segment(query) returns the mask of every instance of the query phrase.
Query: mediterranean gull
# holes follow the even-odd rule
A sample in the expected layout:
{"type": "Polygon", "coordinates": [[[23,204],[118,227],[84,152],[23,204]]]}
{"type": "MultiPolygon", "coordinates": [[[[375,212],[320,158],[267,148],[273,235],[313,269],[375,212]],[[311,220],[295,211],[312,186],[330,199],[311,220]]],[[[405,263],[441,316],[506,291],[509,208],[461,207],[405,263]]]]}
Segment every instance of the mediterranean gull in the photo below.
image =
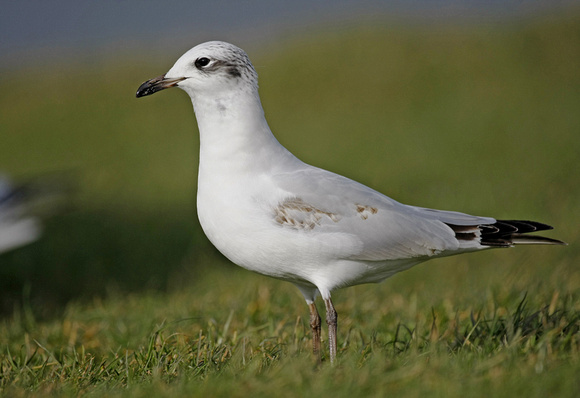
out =
{"type": "Polygon", "coordinates": [[[314,355],[321,361],[321,320],[314,300],[320,293],[326,308],[330,361],[334,362],[336,355],[337,314],[331,300],[331,292],[336,289],[365,283],[380,282],[396,273],[433,258],[491,248],[510,247],[517,244],[566,244],[561,241],[525,233],[552,229],[547,225],[532,221],[498,220],[492,218],[404,205],[366,186],[342,176],[304,163],[282,146],[273,135],[265,118],[258,91],[258,76],[247,55],[243,50],[229,43],[214,41],[198,45],[184,54],[165,75],[146,81],[139,87],[136,96],[142,97],[176,85],[191,96],[200,134],[200,155],[197,202],[199,220],[204,232],[217,249],[240,267],[296,284],[309,306],[314,355]]]}

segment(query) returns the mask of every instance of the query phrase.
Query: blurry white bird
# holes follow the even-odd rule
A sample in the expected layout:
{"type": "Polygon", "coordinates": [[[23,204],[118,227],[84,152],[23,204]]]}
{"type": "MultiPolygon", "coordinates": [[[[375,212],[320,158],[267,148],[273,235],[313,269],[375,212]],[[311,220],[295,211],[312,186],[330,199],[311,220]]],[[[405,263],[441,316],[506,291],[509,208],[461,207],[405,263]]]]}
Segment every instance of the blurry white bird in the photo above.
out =
{"type": "Polygon", "coordinates": [[[26,197],[23,186],[14,186],[6,176],[0,176],[0,253],[6,252],[35,241],[41,234],[41,222],[37,217],[28,215],[27,208],[26,197]]]}
{"type": "Polygon", "coordinates": [[[0,174],[0,254],[29,244],[39,239],[42,234],[42,224],[44,219],[59,212],[67,205],[65,199],[69,198],[73,191],[72,181],[69,176],[62,173],[52,173],[54,174],[37,176],[25,182],[14,183],[5,175],[0,174]]]}
{"type": "Polygon", "coordinates": [[[509,247],[516,244],[564,244],[557,240],[523,234],[552,228],[548,225],[530,221],[502,221],[490,218],[404,205],[374,190],[347,178],[306,164],[294,156],[275,139],[265,119],[258,92],[257,74],[244,51],[229,43],[214,41],[201,44],[186,52],[166,74],[144,82],[137,91],[137,97],[147,96],[163,89],[176,86],[187,92],[191,98],[200,133],[200,157],[197,202],[200,223],[209,240],[231,261],[249,270],[294,283],[302,293],[309,307],[314,353],[320,359],[320,318],[314,302],[317,295],[321,295],[326,307],[331,363],[336,357],[337,315],[331,300],[331,290],[371,282],[380,282],[396,273],[433,258],[497,247],[509,247]]]}

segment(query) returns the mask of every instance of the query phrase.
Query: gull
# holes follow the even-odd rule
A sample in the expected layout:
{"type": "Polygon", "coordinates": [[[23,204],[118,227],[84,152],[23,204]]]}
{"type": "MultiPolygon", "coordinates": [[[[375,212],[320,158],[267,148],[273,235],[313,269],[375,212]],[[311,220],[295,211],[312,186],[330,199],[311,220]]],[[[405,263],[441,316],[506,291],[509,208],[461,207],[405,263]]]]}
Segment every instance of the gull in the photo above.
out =
{"type": "Polygon", "coordinates": [[[30,214],[28,188],[24,185],[15,186],[6,175],[0,175],[0,253],[4,253],[36,241],[41,235],[42,231],[41,220],[37,217],[30,214]]]}
{"type": "Polygon", "coordinates": [[[37,241],[43,234],[43,222],[50,217],[57,214],[62,214],[66,208],[70,206],[69,200],[75,190],[74,182],[68,174],[61,172],[36,176],[24,182],[15,183],[5,174],[0,173],[0,254],[11,251],[37,241]]]}
{"type": "Polygon", "coordinates": [[[504,248],[519,244],[566,244],[562,241],[525,233],[553,229],[548,225],[532,221],[498,220],[492,218],[404,205],[366,186],[345,177],[304,163],[291,153],[277,141],[267,124],[258,91],[258,76],[247,55],[242,49],[226,42],[210,41],[194,47],[181,56],[167,73],[142,83],[135,96],[143,97],[173,86],[183,89],[191,98],[200,134],[200,146],[197,200],[198,217],[203,231],[215,247],[232,262],[246,269],[293,283],[301,292],[309,308],[314,356],[321,362],[321,319],[314,301],[320,294],[326,309],[330,362],[335,362],[337,350],[337,314],[331,299],[331,292],[337,289],[365,283],[378,283],[397,273],[429,259],[491,248],[504,248]]]}

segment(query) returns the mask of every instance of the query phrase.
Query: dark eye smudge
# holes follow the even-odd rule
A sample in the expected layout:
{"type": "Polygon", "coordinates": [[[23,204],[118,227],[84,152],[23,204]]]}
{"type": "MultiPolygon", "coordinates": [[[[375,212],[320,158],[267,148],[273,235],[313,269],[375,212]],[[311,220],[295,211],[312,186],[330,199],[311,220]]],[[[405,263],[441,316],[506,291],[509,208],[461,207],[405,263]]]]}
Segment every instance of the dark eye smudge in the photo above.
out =
{"type": "Polygon", "coordinates": [[[221,69],[223,69],[230,77],[237,78],[241,77],[242,75],[240,68],[234,64],[225,61],[217,60],[210,66],[204,69],[207,72],[212,72],[221,69]]]}
{"type": "Polygon", "coordinates": [[[238,78],[241,77],[241,73],[239,69],[238,68],[234,66],[231,66],[227,68],[227,71],[230,76],[238,78]]]}

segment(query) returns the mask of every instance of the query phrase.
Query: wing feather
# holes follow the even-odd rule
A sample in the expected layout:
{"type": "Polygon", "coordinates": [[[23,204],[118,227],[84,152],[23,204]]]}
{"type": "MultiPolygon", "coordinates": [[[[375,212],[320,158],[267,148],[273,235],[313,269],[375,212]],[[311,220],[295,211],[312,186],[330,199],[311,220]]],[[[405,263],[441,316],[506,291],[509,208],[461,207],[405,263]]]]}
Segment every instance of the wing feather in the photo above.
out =
{"type": "Polygon", "coordinates": [[[307,225],[309,233],[318,234],[317,239],[324,239],[324,234],[345,234],[361,243],[352,247],[361,248],[350,254],[349,259],[373,261],[396,260],[440,255],[447,251],[460,250],[461,245],[454,231],[447,224],[461,225],[488,224],[496,221],[492,218],[471,216],[463,213],[436,210],[404,205],[368,187],[342,176],[320,169],[311,167],[300,170],[276,175],[275,179],[279,187],[287,193],[286,199],[278,205],[278,209],[287,208],[296,220],[285,226],[307,225]]]}

